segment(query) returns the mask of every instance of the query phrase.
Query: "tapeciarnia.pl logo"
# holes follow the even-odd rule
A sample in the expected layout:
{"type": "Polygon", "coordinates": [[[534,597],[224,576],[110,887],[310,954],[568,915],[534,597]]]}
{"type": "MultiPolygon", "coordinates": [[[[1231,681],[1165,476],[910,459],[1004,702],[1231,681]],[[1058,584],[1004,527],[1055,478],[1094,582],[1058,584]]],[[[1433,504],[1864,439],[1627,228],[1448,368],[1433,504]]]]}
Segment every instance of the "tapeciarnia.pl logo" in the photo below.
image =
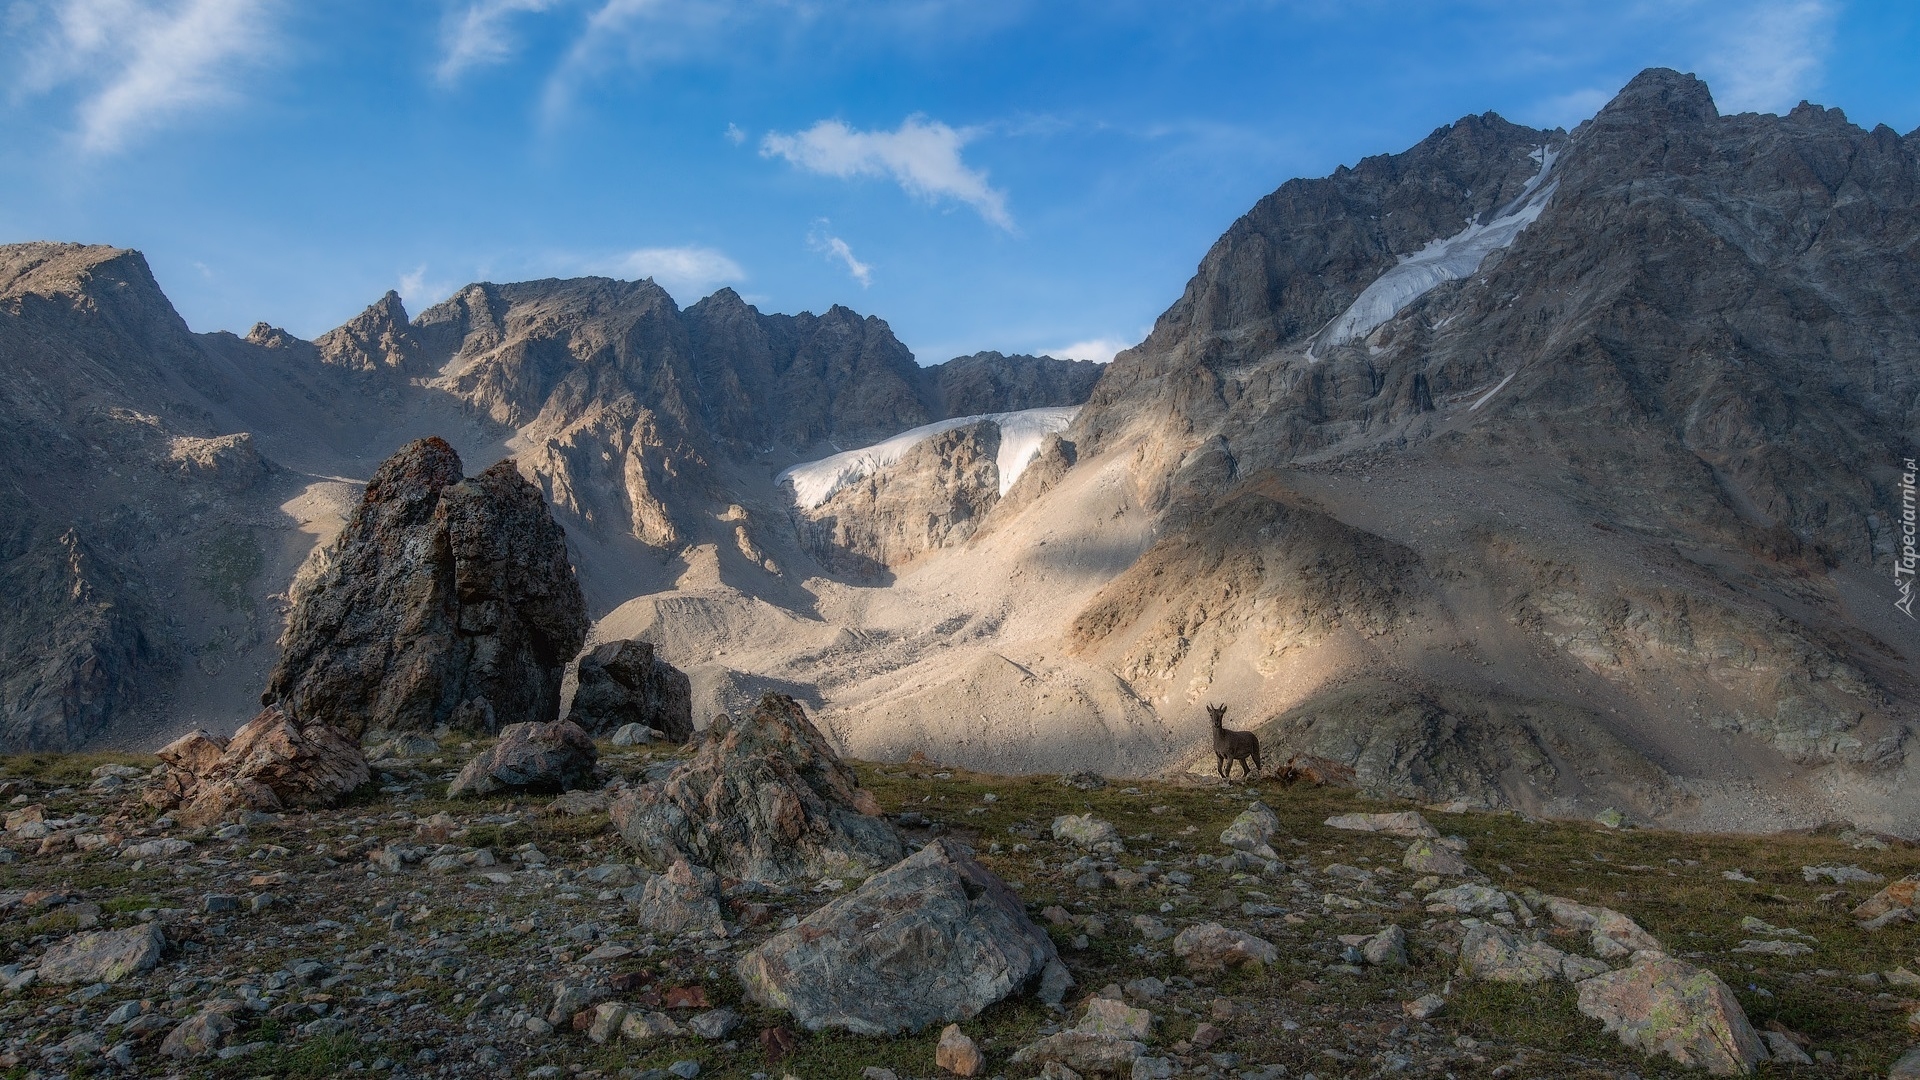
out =
{"type": "Polygon", "coordinates": [[[1916,551],[1916,474],[1920,472],[1916,467],[1916,459],[1908,458],[1903,460],[1903,471],[1900,478],[1901,503],[1899,551],[1894,564],[1894,579],[1898,596],[1894,605],[1910,618],[1914,618],[1913,604],[1915,599],[1913,589],[1916,569],[1920,567],[1920,551],[1916,551]]]}

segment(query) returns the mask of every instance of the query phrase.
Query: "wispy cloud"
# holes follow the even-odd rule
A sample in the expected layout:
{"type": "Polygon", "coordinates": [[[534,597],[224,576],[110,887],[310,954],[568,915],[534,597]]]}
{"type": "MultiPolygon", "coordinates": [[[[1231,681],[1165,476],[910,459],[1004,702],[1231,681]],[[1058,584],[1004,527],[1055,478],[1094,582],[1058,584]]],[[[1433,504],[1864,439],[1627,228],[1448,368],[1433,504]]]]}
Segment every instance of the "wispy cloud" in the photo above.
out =
{"type": "Polygon", "coordinates": [[[1832,42],[1837,6],[1827,0],[1777,0],[1748,9],[1712,29],[1714,42],[1702,60],[1702,69],[1723,112],[1760,111],[1786,111],[1818,86],[1832,42]]]}
{"type": "Polygon", "coordinates": [[[409,309],[416,313],[450,296],[457,285],[444,281],[432,281],[427,278],[427,266],[423,263],[410,272],[401,275],[397,285],[398,292],[409,309]]]}
{"type": "Polygon", "coordinates": [[[739,264],[719,250],[696,245],[641,248],[594,263],[594,268],[617,276],[629,278],[650,278],[674,294],[701,295],[720,285],[745,280],[747,275],[739,264]]]}
{"type": "Polygon", "coordinates": [[[830,223],[823,218],[808,235],[809,245],[813,250],[842,263],[850,275],[865,288],[871,285],[872,267],[856,258],[848,244],[841,237],[825,232],[830,223]]]}
{"type": "Polygon", "coordinates": [[[985,172],[966,165],[960,151],[978,132],[974,129],[956,129],[918,114],[909,117],[894,131],[860,131],[839,120],[822,120],[805,130],[791,134],[769,133],[761,141],[761,155],[780,158],[808,171],[839,178],[890,177],[911,195],[932,202],[950,198],[972,207],[987,221],[1010,232],[1014,227],[1004,192],[991,186],[985,172]]]}
{"type": "Polygon", "coordinates": [[[1100,337],[1077,342],[1059,347],[1042,350],[1044,354],[1063,359],[1088,360],[1103,364],[1111,361],[1118,352],[1133,346],[1136,342],[1110,337],[1100,337]]]}
{"type": "Polygon", "coordinates": [[[33,96],[71,85],[81,89],[76,135],[83,151],[110,154],[134,139],[192,112],[239,102],[238,76],[273,50],[278,3],[273,0],[55,0],[50,27],[37,41],[16,89],[33,96]]]}
{"type": "Polygon", "coordinates": [[[745,131],[733,123],[729,123],[725,129],[724,136],[730,143],[736,146],[742,145],[746,142],[748,137],[745,131]]]}
{"type": "Polygon", "coordinates": [[[436,77],[444,84],[454,83],[471,68],[501,63],[511,58],[518,48],[520,42],[510,33],[513,20],[516,15],[544,12],[558,6],[563,0],[471,0],[446,10],[442,25],[442,58],[436,69],[436,77]]]}

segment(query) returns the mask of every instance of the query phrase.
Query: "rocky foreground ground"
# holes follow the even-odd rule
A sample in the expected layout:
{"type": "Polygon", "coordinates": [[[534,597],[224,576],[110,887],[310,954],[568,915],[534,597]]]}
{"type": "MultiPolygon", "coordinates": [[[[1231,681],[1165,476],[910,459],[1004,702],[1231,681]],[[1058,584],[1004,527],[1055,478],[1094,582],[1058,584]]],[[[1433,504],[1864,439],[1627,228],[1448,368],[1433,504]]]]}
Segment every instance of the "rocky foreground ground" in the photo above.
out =
{"type": "MultiPolygon", "coordinates": [[[[1238,1077],[1603,1077],[1701,1075],[1673,1057],[1732,1061],[1768,1074],[1882,1077],[1920,1036],[1920,960],[1908,906],[1920,851],[1900,841],[1839,831],[1765,837],[1681,834],[1389,804],[1310,785],[1161,783],[975,775],[924,761],[854,768],[913,852],[935,839],[957,842],[1008,885],[1073,977],[1070,989],[1052,972],[972,1017],[887,1036],[820,1028],[748,999],[735,965],[820,908],[861,889],[855,874],[770,887],[719,877],[717,895],[644,867],[610,820],[607,792],[445,799],[460,766],[485,746],[454,738],[388,746],[369,785],[346,806],[187,828],[141,798],[159,779],[152,758],[43,755],[0,760],[0,800],[7,814],[0,869],[0,1068],[5,1076],[272,1076],[799,1077],[1238,1077]],[[1635,1020],[1632,979],[1670,977],[1668,1015],[1635,1020]]],[[[698,749],[599,746],[613,794],[662,777],[698,749]]]]}

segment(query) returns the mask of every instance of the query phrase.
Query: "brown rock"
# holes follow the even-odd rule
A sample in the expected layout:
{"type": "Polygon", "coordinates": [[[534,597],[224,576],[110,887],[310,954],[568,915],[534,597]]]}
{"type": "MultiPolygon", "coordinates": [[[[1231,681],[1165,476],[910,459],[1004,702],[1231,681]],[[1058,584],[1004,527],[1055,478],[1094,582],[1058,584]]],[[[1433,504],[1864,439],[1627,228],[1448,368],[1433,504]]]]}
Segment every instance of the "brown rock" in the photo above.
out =
{"type": "Polygon", "coordinates": [[[1920,891],[1920,874],[1896,880],[1854,909],[1851,916],[1858,920],[1869,920],[1880,917],[1900,908],[1912,909],[1915,905],[1916,893],[1920,891]]]}
{"type": "Polygon", "coordinates": [[[179,1059],[209,1056],[226,1044],[237,1029],[237,1024],[229,1017],[219,1012],[203,1011],[182,1022],[167,1035],[159,1051],[164,1056],[179,1059]]]}
{"type": "Polygon", "coordinates": [[[972,1077],[980,1074],[985,1068],[985,1058],[973,1039],[966,1035],[957,1024],[949,1024],[942,1032],[936,1048],[935,1061],[936,1067],[957,1076],[972,1077]]]}
{"type": "MultiPolygon", "coordinates": [[[[291,807],[329,806],[370,779],[370,772],[356,742],[321,723],[297,724],[276,708],[269,707],[239,729],[219,757],[195,773],[170,763],[169,783],[181,792],[185,805],[175,815],[186,825],[211,824],[238,808],[269,812],[291,807]]],[[[206,745],[196,741],[181,755],[183,760],[206,761],[206,745]]]]}
{"type": "Polygon", "coordinates": [[[613,802],[610,817],[625,839],[651,863],[664,869],[682,858],[733,878],[773,881],[865,874],[898,862],[907,852],[895,828],[877,815],[878,806],[792,698],[770,692],[747,718],[718,717],[700,736],[693,757],[661,781],[643,785],[613,802]]]}
{"type": "Polygon", "coordinates": [[[195,730],[171,742],[156,752],[156,756],[163,762],[187,773],[197,775],[209,770],[226,751],[226,741],[206,730],[195,730]]]}
{"type": "Polygon", "coordinates": [[[39,982],[64,985],[118,982],[153,969],[168,943],[158,923],[147,923],[133,928],[76,934],[49,948],[39,963],[39,982]]]}
{"type": "Polygon", "coordinates": [[[1217,971],[1248,966],[1257,967],[1275,962],[1279,953],[1271,943],[1253,935],[1227,928],[1217,923],[1207,923],[1185,928],[1173,940],[1173,953],[1184,960],[1188,969],[1195,971],[1217,971]]]}

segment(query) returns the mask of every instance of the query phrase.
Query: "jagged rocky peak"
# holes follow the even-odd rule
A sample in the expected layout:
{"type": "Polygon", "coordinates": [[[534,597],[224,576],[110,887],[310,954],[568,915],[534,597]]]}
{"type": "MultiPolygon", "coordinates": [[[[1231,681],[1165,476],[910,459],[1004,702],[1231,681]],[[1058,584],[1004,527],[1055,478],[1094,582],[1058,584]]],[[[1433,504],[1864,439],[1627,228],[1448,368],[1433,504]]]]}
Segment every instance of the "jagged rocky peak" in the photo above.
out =
{"type": "Polygon", "coordinates": [[[423,349],[413,333],[403,304],[397,292],[389,290],[384,296],[345,324],[320,336],[314,343],[323,362],[359,371],[406,371],[422,358],[423,349]]]}
{"type": "Polygon", "coordinates": [[[272,673],[262,703],[277,704],[300,723],[321,722],[347,732],[429,730],[445,723],[492,733],[511,723],[549,723],[558,716],[562,667],[578,653],[588,627],[585,604],[566,550],[564,534],[533,487],[507,459],[466,480],[455,450],[437,437],[412,442],[382,464],[367,485],[364,499],[340,535],[296,585],[280,662],[272,673]]]}

